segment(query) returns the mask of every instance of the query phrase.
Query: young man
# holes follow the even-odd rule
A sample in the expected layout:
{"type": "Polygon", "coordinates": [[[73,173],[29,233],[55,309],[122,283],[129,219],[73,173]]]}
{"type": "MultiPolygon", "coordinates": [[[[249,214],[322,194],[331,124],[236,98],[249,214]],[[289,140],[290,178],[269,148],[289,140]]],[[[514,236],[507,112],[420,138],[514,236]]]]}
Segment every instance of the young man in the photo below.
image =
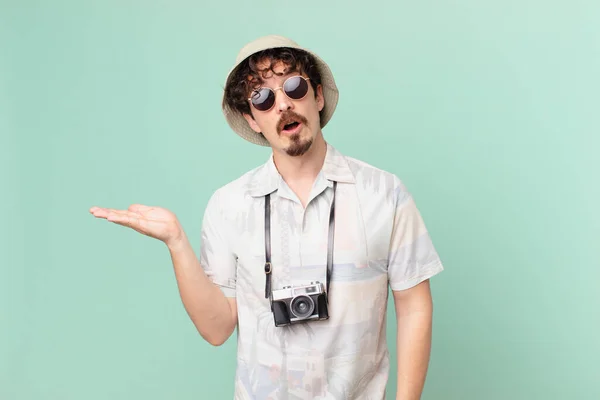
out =
{"type": "Polygon", "coordinates": [[[432,309],[429,279],[444,269],[413,199],[397,176],[342,154],[325,141],[322,130],[334,113],[339,95],[332,72],[321,58],[287,38],[268,35],[243,47],[226,81],[222,108],[231,129],[251,143],[272,147],[272,155],[266,163],[218,189],[209,200],[202,225],[201,257],[198,261],[175,215],[164,208],[133,205],[127,210],[91,208],[92,214],[164,241],[170,252],[183,304],[202,337],[214,346],[224,343],[237,327],[238,360],[235,384],[235,399],[384,399],[389,370],[389,355],[386,340],[386,313],[389,287],[393,294],[397,320],[398,400],[420,399],[430,354],[432,309]]]}

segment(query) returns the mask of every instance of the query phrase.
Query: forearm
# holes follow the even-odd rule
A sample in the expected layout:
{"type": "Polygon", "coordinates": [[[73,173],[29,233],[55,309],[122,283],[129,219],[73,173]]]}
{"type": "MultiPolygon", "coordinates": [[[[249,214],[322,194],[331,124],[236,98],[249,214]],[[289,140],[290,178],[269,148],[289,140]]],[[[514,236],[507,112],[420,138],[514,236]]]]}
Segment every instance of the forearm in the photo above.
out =
{"type": "Polygon", "coordinates": [[[432,315],[430,309],[425,309],[405,314],[398,317],[397,328],[397,358],[398,362],[397,377],[397,400],[420,400],[424,385],[427,372],[430,354],[431,342],[431,319],[432,315]]]}
{"type": "Polygon", "coordinates": [[[182,233],[182,238],[167,245],[171,255],[175,274],[181,298],[187,312],[195,326],[203,338],[213,345],[220,345],[228,339],[234,330],[237,319],[235,315],[236,311],[220,289],[209,280],[200,264],[186,236],[182,233]]]}

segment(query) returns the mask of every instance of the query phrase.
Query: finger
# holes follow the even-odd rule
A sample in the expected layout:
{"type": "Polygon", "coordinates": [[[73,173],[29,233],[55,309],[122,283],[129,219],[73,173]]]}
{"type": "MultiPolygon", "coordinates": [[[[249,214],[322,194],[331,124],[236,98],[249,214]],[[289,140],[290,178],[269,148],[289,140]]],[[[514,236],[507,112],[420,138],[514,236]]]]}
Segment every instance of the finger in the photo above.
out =
{"type": "Polygon", "coordinates": [[[90,210],[90,212],[96,217],[105,218],[109,216],[110,214],[115,213],[121,213],[122,211],[114,209],[108,208],[102,208],[96,207],[90,210]]]}
{"type": "Polygon", "coordinates": [[[90,214],[91,213],[106,212],[107,210],[107,208],[95,206],[94,206],[89,209],[90,214]]]}
{"type": "Polygon", "coordinates": [[[140,218],[141,214],[133,212],[126,210],[122,210],[107,208],[101,209],[95,209],[92,213],[95,217],[100,218],[109,219],[111,216],[122,215],[128,216],[136,218],[140,218]]]}
{"type": "Polygon", "coordinates": [[[138,213],[131,212],[133,211],[125,210],[113,209],[109,209],[109,214],[113,214],[126,215],[135,215],[138,213]]]}
{"type": "Polygon", "coordinates": [[[138,223],[143,219],[145,219],[142,214],[135,212],[127,210],[115,210],[108,213],[107,218],[108,219],[112,217],[117,218],[117,220],[119,216],[124,218],[120,219],[119,220],[127,221],[125,220],[129,219],[132,221],[136,220],[138,223]]]}
{"type": "Polygon", "coordinates": [[[102,218],[106,218],[109,213],[109,211],[105,208],[96,207],[92,207],[90,210],[90,213],[96,217],[102,218]]]}
{"type": "Polygon", "coordinates": [[[150,207],[145,205],[139,204],[132,204],[128,209],[129,211],[136,212],[136,213],[146,211],[152,208],[150,207]]]}
{"type": "Polygon", "coordinates": [[[135,214],[129,213],[117,212],[115,213],[110,213],[106,219],[111,222],[118,223],[118,224],[134,228],[140,228],[140,220],[135,214]]]}

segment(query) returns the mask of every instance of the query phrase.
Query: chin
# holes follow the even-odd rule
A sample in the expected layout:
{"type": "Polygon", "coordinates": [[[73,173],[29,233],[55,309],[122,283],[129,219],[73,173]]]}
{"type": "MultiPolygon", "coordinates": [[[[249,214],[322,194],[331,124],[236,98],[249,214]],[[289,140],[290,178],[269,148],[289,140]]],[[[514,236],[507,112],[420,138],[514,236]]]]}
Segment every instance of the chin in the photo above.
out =
{"type": "Polygon", "coordinates": [[[304,155],[312,146],[313,140],[311,137],[303,138],[298,134],[289,137],[291,143],[284,149],[286,153],[290,156],[296,157],[304,155]]]}

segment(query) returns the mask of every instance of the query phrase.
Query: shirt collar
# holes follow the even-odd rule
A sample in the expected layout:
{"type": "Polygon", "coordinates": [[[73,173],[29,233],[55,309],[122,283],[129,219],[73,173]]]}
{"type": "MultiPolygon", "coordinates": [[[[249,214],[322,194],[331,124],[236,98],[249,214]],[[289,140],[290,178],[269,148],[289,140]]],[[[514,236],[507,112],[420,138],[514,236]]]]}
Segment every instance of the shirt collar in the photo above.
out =
{"type": "MultiPolygon", "coordinates": [[[[327,148],[324,163],[319,175],[327,181],[327,186],[331,187],[334,181],[341,183],[355,183],[355,179],[346,159],[340,152],[327,142],[327,148]]],[[[273,159],[272,153],[267,162],[257,170],[253,178],[250,180],[248,189],[251,196],[258,197],[264,196],[273,192],[283,187],[284,182],[275,165],[273,159]]]]}

